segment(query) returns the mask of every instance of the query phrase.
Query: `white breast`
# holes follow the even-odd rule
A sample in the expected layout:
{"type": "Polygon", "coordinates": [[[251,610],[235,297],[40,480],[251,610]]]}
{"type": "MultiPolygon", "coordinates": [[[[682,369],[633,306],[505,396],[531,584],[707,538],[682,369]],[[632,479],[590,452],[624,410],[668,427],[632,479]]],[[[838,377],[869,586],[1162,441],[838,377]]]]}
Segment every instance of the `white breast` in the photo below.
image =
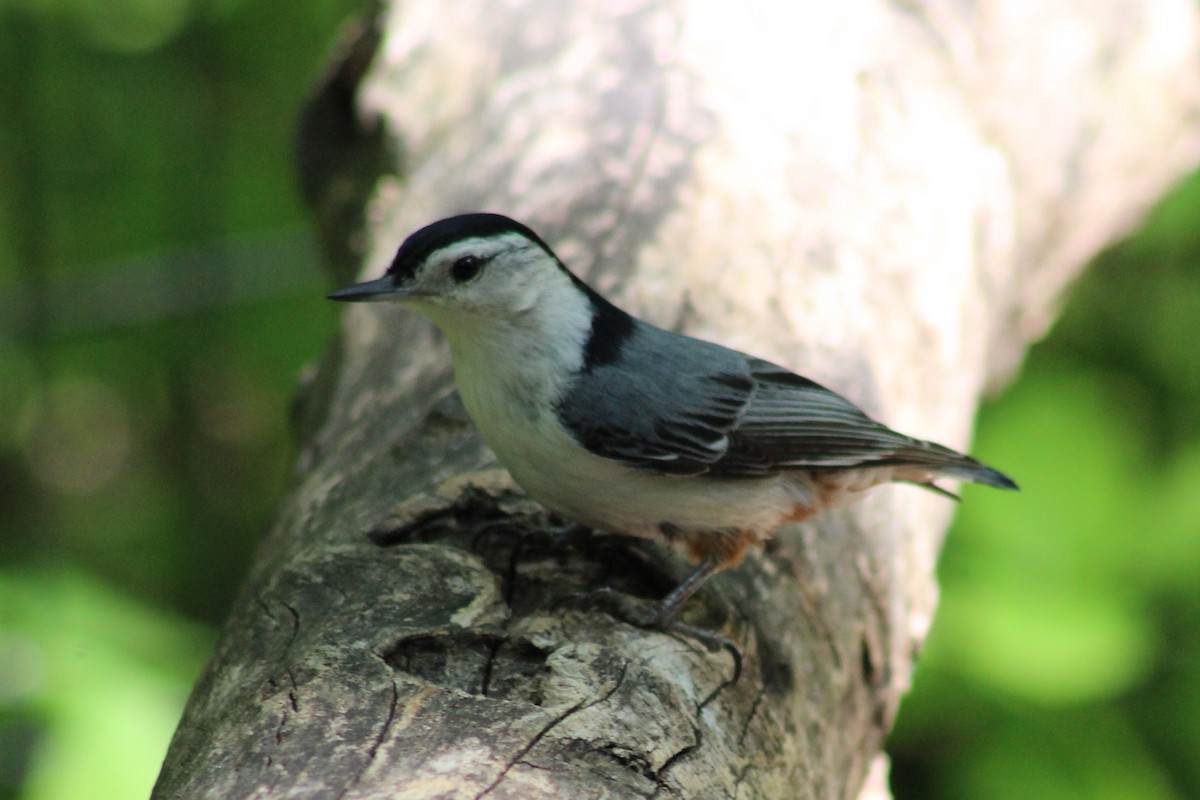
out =
{"type": "Polygon", "coordinates": [[[763,539],[798,506],[811,507],[816,502],[813,484],[803,474],[752,479],[723,479],[661,475],[597,456],[579,445],[555,417],[555,407],[570,377],[578,372],[591,322],[591,310],[584,297],[569,282],[518,319],[474,321],[472,325],[443,325],[454,357],[456,379],[463,402],[486,441],[520,486],[550,509],[590,527],[633,535],[656,535],[664,522],[684,532],[744,531],[763,539]]]}
{"type": "Polygon", "coordinates": [[[758,479],[723,479],[662,475],[630,467],[593,454],[577,443],[555,417],[553,409],[560,390],[553,379],[531,380],[526,374],[518,385],[492,369],[478,369],[473,360],[483,354],[455,352],[456,373],[463,402],[485,440],[522,488],[553,511],[590,527],[633,535],[655,535],[664,522],[683,531],[750,530],[765,538],[798,504],[808,506],[815,501],[810,482],[782,476],[758,479]]]}

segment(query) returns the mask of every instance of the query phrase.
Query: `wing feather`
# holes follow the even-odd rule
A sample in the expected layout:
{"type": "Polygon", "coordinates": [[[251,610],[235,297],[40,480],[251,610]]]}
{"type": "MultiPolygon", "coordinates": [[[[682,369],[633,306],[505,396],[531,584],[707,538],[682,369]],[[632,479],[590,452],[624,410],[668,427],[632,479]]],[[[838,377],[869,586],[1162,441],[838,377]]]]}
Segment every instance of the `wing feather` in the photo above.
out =
{"type": "Polygon", "coordinates": [[[560,400],[557,413],[573,436],[591,452],[635,467],[673,475],[711,475],[715,477],[759,477],[790,469],[836,470],[857,467],[904,465],[924,466],[963,478],[994,482],[990,470],[969,457],[945,447],[903,435],[872,419],[846,399],[812,381],[773,364],[706,342],[690,339],[681,347],[678,335],[640,324],[618,361],[580,375],[560,400]]]}

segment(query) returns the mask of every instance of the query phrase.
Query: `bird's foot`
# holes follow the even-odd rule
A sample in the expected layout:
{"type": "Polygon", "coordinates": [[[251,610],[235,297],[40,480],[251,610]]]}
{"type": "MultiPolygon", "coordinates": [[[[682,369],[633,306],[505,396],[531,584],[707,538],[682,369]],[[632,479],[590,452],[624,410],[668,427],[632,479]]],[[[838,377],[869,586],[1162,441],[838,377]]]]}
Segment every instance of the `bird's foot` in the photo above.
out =
{"type": "Polygon", "coordinates": [[[654,603],[639,600],[623,594],[609,587],[604,587],[593,591],[571,595],[561,601],[578,607],[603,611],[615,618],[636,627],[648,630],[655,630],[684,637],[700,643],[710,652],[728,651],[732,659],[734,668],[731,684],[738,682],[742,669],[742,654],[732,640],[716,632],[677,619],[678,604],[666,601],[654,603]]]}

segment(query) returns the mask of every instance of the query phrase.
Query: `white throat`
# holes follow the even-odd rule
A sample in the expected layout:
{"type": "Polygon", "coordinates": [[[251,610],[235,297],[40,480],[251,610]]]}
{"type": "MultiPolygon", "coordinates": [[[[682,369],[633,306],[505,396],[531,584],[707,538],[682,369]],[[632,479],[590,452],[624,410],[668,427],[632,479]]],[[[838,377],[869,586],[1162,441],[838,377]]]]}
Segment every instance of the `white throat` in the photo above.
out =
{"type": "Polygon", "coordinates": [[[488,437],[488,419],[518,414],[525,417],[551,411],[567,383],[582,368],[584,348],[591,330],[593,311],[590,299],[560,270],[539,287],[539,296],[530,307],[513,316],[501,318],[440,309],[430,315],[446,335],[453,357],[457,383],[465,405],[488,437]]]}

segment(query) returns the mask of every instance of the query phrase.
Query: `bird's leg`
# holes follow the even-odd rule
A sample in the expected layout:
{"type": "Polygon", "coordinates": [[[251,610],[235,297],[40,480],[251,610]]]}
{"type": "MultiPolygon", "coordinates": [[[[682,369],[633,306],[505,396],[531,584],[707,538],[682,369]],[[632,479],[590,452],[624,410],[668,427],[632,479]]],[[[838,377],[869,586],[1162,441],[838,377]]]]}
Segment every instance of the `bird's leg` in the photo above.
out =
{"type": "Polygon", "coordinates": [[[682,607],[717,570],[717,561],[711,557],[707,557],[700,564],[659,603],[657,611],[657,625],[665,626],[675,619],[682,607]]]}
{"type": "Polygon", "coordinates": [[[705,559],[681,582],[657,604],[649,605],[622,594],[607,586],[582,596],[586,605],[601,606],[613,616],[636,627],[658,630],[683,636],[699,642],[712,652],[717,652],[723,649],[729,652],[734,662],[734,673],[731,683],[737,683],[742,667],[742,656],[736,645],[726,637],[701,627],[680,621],[677,617],[682,607],[718,569],[717,559],[709,557],[705,559]]]}
{"type": "Polygon", "coordinates": [[[668,632],[676,633],[697,640],[713,653],[723,649],[729,652],[734,662],[734,672],[731,683],[737,683],[742,669],[742,656],[736,645],[728,638],[713,631],[683,622],[676,618],[682,607],[718,570],[718,561],[710,556],[705,559],[659,603],[654,626],[668,632]]]}

